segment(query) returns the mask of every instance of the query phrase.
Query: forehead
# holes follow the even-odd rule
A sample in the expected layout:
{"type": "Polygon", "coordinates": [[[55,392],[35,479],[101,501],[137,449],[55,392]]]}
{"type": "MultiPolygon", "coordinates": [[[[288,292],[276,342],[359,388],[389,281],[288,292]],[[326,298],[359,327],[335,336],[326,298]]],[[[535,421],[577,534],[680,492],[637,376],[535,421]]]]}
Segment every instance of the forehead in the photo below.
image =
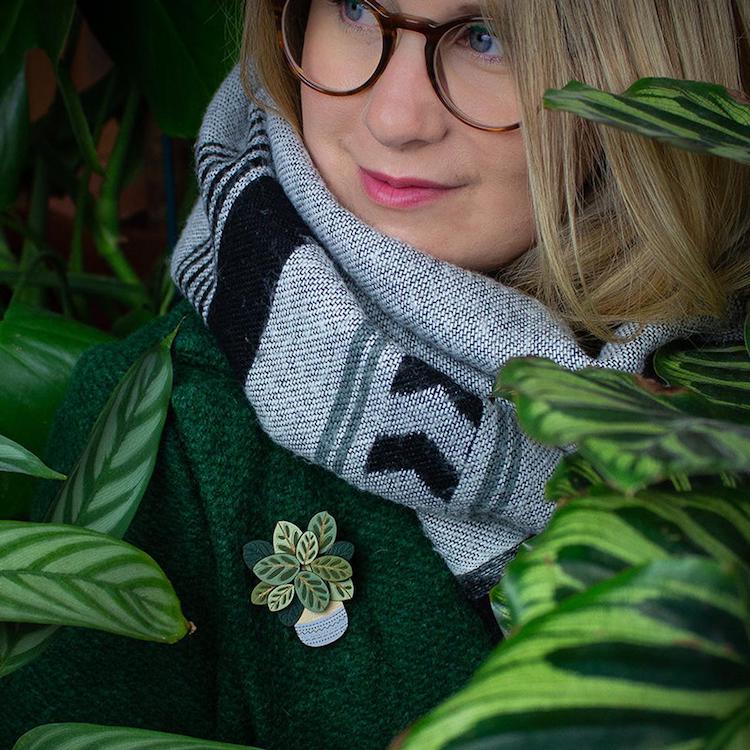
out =
{"type": "Polygon", "coordinates": [[[378,0],[381,6],[390,11],[428,18],[437,21],[449,20],[461,16],[479,16],[483,14],[479,2],[470,0],[378,0]]]}

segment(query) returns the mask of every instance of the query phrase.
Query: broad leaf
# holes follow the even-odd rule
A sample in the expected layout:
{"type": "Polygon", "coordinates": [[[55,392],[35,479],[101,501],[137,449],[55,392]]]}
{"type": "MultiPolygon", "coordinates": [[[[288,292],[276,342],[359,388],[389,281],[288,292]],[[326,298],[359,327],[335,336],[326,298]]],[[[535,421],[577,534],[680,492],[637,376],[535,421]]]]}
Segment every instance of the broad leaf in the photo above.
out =
{"type": "Polygon", "coordinates": [[[116,747],[131,750],[258,750],[258,748],[216,742],[184,736],[131,728],[69,723],[71,724],[49,724],[37,727],[24,734],[16,743],[12,750],[49,750],[63,747],[67,750],[89,750],[95,747],[103,750],[116,747]]]}
{"type": "Polygon", "coordinates": [[[58,628],[54,625],[46,626],[24,623],[0,623],[0,677],[7,675],[32,661],[44,651],[58,628]]]}
{"type": "Polygon", "coordinates": [[[352,543],[345,541],[338,541],[333,544],[328,551],[331,555],[335,555],[343,558],[349,561],[352,559],[354,552],[354,546],[352,543]]]}
{"type": "Polygon", "coordinates": [[[656,352],[654,359],[654,368],[659,377],[672,386],[679,386],[687,388],[714,402],[727,408],[726,418],[746,424],[750,424],[750,357],[744,345],[718,348],[685,348],[684,344],[677,343],[664,347],[656,352]]]}
{"type": "Polygon", "coordinates": [[[255,565],[263,558],[272,555],[274,552],[272,545],[264,540],[254,540],[243,545],[243,559],[248,568],[252,570],[255,565]]]}
{"type": "Polygon", "coordinates": [[[512,626],[516,628],[558,606],[566,599],[631,567],[675,556],[700,555],[711,557],[726,567],[743,568],[750,576],[750,500],[744,490],[717,489],[707,492],[698,491],[679,493],[666,491],[644,490],[634,497],[626,497],[610,491],[592,491],[591,496],[574,499],[557,510],[546,530],[535,539],[533,548],[522,551],[508,569],[503,580],[492,593],[493,598],[499,597],[510,609],[512,626]]]}
{"type": "Polygon", "coordinates": [[[668,750],[707,747],[714,736],[729,729],[727,747],[739,747],[738,736],[747,730],[747,720],[736,722],[750,699],[750,650],[743,620],[747,615],[739,590],[740,575],[709,559],[687,558],[653,563],[626,572],[566,601],[561,607],[526,624],[519,633],[499,645],[465,688],[416,724],[400,750],[475,750],[479,748],[554,748],[558,750],[581,750],[585,748],[658,748],[668,750]]]}
{"type": "Polygon", "coordinates": [[[311,562],[311,570],[324,580],[330,582],[342,582],[348,579],[352,576],[352,568],[349,562],[342,558],[334,555],[325,555],[311,562]]]}
{"type": "Polygon", "coordinates": [[[287,627],[293,627],[299,619],[304,609],[304,607],[298,598],[295,597],[289,606],[283,609],[278,612],[278,617],[281,624],[287,627]]]}
{"type": "Polygon", "coordinates": [[[40,478],[51,479],[66,479],[65,475],[55,471],[47,466],[35,455],[14,441],[0,434],[0,471],[21,473],[40,478]]]}
{"type": "Polygon", "coordinates": [[[347,579],[340,581],[328,581],[331,595],[331,601],[346,601],[352,599],[354,595],[354,587],[351,579],[347,579]]]}
{"type": "Polygon", "coordinates": [[[169,581],[151,557],[129,544],[97,532],[69,525],[0,521],[0,621],[88,627],[143,640],[173,643],[188,633],[188,624],[181,612],[179,602],[169,581]]]}
{"type": "Polygon", "coordinates": [[[313,612],[321,612],[325,610],[329,603],[330,599],[330,592],[328,587],[324,581],[314,573],[310,571],[302,571],[296,578],[294,583],[296,593],[304,607],[313,612]]]}
{"type": "Polygon", "coordinates": [[[308,525],[308,530],[314,533],[317,538],[319,546],[319,554],[323,555],[328,552],[333,545],[335,541],[337,533],[337,526],[335,520],[332,515],[325,511],[321,511],[312,517],[308,525]]]}
{"type": "Polygon", "coordinates": [[[644,78],[635,83],[621,95],[604,92],[573,80],[560,90],[550,89],[544,94],[544,105],[549,109],[567,111],[590,120],[663,141],[681,148],[707,153],[750,164],[750,108],[729,95],[725,88],[716,84],[663,78],[644,78]]]}
{"type": "MultiPolygon", "coordinates": [[[[45,310],[29,308],[15,302],[0,323],[0,432],[38,455],[42,455],[54,414],[62,401],[73,367],[83,352],[95,344],[110,341],[111,337],[96,329],[70,320],[45,310]]],[[[25,476],[0,475],[0,518],[26,517],[34,489],[34,482],[25,476]]]]}
{"type": "Polygon", "coordinates": [[[274,586],[286,584],[292,582],[300,569],[300,565],[296,557],[292,555],[284,553],[278,553],[260,560],[253,568],[253,573],[263,582],[270,584],[274,586]]]}
{"type": "Polygon", "coordinates": [[[98,0],[83,0],[78,3],[94,32],[120,69],[136,81],[161,129],[171,137],[194,138],[211,97],[238,57],[236,30],[242,5],[236,0],[192,0],[189,4],[178,0],[132,0],[126,3],[103,3],[98,0]]]}
{"type": "Polygon", "coordinates": [[[251,603],[258,605],[267,605],[269,594],[275,587],[274,585],[261,581],[253,588],[251,595],[251,603]]]}
{"type": "Polygon", "coordinates": [[[293,600],[295,595],[295,588],[293,584],[286,584],[280,586],[274,587],[270,592],[268,596],[268,609],[273,612],[278,612],[289,606],[293,600]]]}
{"type": "Polygon", "coordinates": [[[576,444],[579,452],[615,488],[630,493],[674,475],[700,475],[750,471],[750,428],[724,421],[715,416],[725,410],[698,395],[685,390],[671,391],[652,381],[617,371],[593,368],[571,372],[546,359],[528,358],[511,360],[499,374],[495,390],[496,395],[512,398],[517,408],[518,420],[531,437],[542,443],[561,447],[576,444]]]}
{"type": "Polygon", "coordinates": [[[275,552],[280,553],[295,555],[297,543],[302,534],[298,526],[290,522],[284,521],[278,521],[274,529],[273,536],[273,548],[275,552]]]}
{"type": "Polygon", "coordinates": [[[51,504],[45,520],[60,523],[72,523],[120,537],[124,534],[137,510],[151,477],[156,460],[159,443],[168,408],[172,385],[171,345],[177,328],[160,342],[147,350],[129,369],[115,388],[94,426],[87,445],[56,500],[51,504]]]}
{"type": "Polygon", "coordinates": [[[300,537],[296,546],[296,556],[300,563],[304,565],[308,565],[314,561],[318,553],[318,541],[314,533],[310,531],[305,531],[300,537]]]}

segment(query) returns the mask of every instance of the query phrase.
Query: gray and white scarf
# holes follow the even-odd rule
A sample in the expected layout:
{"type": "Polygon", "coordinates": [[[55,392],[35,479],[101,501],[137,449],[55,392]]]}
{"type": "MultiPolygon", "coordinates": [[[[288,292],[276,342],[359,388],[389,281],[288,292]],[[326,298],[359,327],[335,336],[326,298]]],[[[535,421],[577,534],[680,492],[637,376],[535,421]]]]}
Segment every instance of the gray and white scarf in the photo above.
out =
{"type": "Polygon", "coordinates": [[[496,373],[511,356],[546,356],[567,367],[599,366],[641,372],[654,348],[684,332],[676,327],[648,326],[629,344],[606,344],[595,358],[587,355],[567,328],[556,321],[542,304],[489,278],[433,258],[366,225],[342,207],[329,192],[292,127],[279,116],[268,115],[247,101],[236,68],[217,92],[207,112],[195,150],[200,195],[172,256],[171,271],[177,286],[198,311],[228,357],[261,424],[271,438],[294,453],[328,469],[355,486],[414,509],[428,538],[472,598],[487,593],[522,542],[543,529],[553,510],[542,489],[562,452],[535,444],[518,429],[509,403],[488,399],[496,373]]]}

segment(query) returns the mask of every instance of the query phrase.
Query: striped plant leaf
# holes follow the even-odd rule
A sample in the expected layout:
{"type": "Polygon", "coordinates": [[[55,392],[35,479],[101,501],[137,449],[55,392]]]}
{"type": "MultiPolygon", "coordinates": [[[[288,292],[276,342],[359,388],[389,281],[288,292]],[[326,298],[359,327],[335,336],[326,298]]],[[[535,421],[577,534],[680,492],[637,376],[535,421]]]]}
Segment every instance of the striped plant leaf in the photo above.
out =
{"type": "Polygon", "coordinates": [[[591,486],[604,485],[605,481],[589,462],[578,453],[574,453],[565,456],[560,460],[545,486],[545,498],[555,501],[563,500],[583,494],[591,486]]]}
{"type": "Polygon", "coordinates": [[[313,561],[310,569],[324,580],[330,582],[342,582],[352,576],[352,566],[344,559],[334,555],[325,555],[313,561]]]}
{"type": "Polygon", "coordinates": [[[16,442],[0,434],[0,471],[25,474],[39,478],[65,480],[66,476],[46,466],[38,457],[16,442]]]}
{"type": "Polygon", "coordinates": [[[335,541],[337,533],[337,526],[335,520],[332,515],[325,511],[321,511],[313,516],[308,525],[308,530],[314,533],[317,538],[319,546],[319,554],[323,555],[329,551],[333,545],[335,541]]]}
{"type": "Polygon", "coordinates": [[[54,625],[43,626],[25,623],[0,623],[0,677],[3,677],[22,667],[40,655],[51,642],[51,638],[58,628],[54,625]]]}
{"type": "Polygon", "coordinates": [[[569,597],[618,574],[628,568],[675,556],[700,555],[710,557],[727,567],[742,568],[750,575],[750,499],[745,491],[717,487],[711,491],[678,493],[668,491],[646,490],[631,498],[611,491],[592,489],[590,495],[572,500],[558,510],[545,531],[536,538],[532,548],[526,548],[509,567],[501,583],[490,596],[498,605],[507,604],[510,611],[510,623],[515,630],[532,619],[551,611],[569,597]]]}
{"type": "Polygon", "coordinates": [[[655,370],[659,377],[672,386],[678,386],[688,388],[715,403],[727,407],[726,418],[730,420],[750,424],[750,357],[744,345],[716,348],[685,348],[685,344],[672,344],[664,347],[657,351],[653,361],[655,370]]]}
{"type": "Polygon", "coordinates": [[[258,748],[216,742],[184,736],[131,728],[69,723],[67,724],[49,724],[37,727],[24,734],[16,743],[12,750],[87,750],[145,750],[258,750],[258,748]]]}
{"type": "Polygon", "coordinates": [[[294,582],[296,593],[304,607],[313,612],[321,612],[326,609],[330,601],[330,592],[328,587],[324,581],[314,573],[308,570],[299,573],[294,582]]]}
{"type": "Polygon", "coordinates": [[[268,607],[270,611],[277,612],[282,610],[290,605],[294,598],[295,594],[295,589],[293,584],[285,584],[285,585],[274,587],[270,592],[268,596],[268,607]]]}
{"type": "Polygon", "coordinates": [[[701,475],[725,472],[750,472],[750,428],[716,418],[716,413],[723,410],[697,394],[684,390],[672,391],[637,376],[606,369],[586,368],[573,373],[544,358],[512,359],[499,373],[493,394],[514,400],[520,424],[530,436],[541,443],[563,447],[576,443],[579,452],[613,487],[630,493],[674,475],[701,475]]]}
{"type": "Polygon", "coordinates": [[[121,538],[128,527],[144,494],[154,468],[160,438],[168,408],[172,384],[171,344],[180,325],[166,337],[144,353],[129,369],[115,388],[94,426],[87,445],[55,501],[51,504],[45,520],[50,522],[75,524],[121,538]]]}
{"type": "Polygon", "coordinates": [[[300,529],[295,524],[285,521],[279,521],[274,528],[273,537],[273,548],[275,552],[284,554],[295,555],[297,543],[302,533],[300,529]]]}
{"type": "Polygon", "coordinates": [[[328,581],[331,597],[331,601],[344,601],[351,600],[354,595],[354,587],[351,579],[347,579],[342,581],[328,581]]]}
{"type": "Polygon", "coordinates": [[[554,748],[558,750],[580,750],[584,748],[658,748],[662,750],[697,750],[709,747],[724,733],[725,747],[739,747],[738,738],[748,730],[750,691],[750,650],[744,621],[747,613],[739,592],[742,572],[725,568],[713,560],[690,557],[656,562],[627,571],[567,600],[560,608],[527,623],[516,635],[500,644],[464,689],[414,725],[400,750],[477,750],[481,748],[554,748]]]}
{"type": "Polygon", "coordinates": [[[174,643],[188,633],[189,625],[182,615],[179,602],[171,585],[160,568],[147,554],[124,542],[94,531],[69,525],[0,521],[0,621],[83,626],[143,640],[174,643]]]}
{"type": "Polygon", "coordinates": [[[729,95],[725,88],[716,84],[660,78],[645,78],[636,82],[620,96],[605,92],[573,80],[560,90],[552,89],[545,92],[544,105],[549,109],[566,111],[593,121],[659,140],[684,149],[708,153],[750,164],[750,108],[729,95]]]}
{"type": "Polygon", "coordinates": [[[304,565],[310,565],[317,556],[319,548],[318,544],[318,540],[314,533],[310,531],[305,531],[299,538],[296,548],[296,556],[299,562],[304,565]]]}
{"type": "Polygon", "coordinates": [[[251,595],[251,603],[258,605],[267,605],[269,594],[275,587],[274,585],[261,581],[253,588],[251,595]]]}
{"type": "Polygon", "coordinates": [[[253,567],[253,572],[261,581],[275,586],[291,583],[300,570],[300,565],[296,557],[291,554],[282,553],[278,553],[262,559],[253,567]]]}

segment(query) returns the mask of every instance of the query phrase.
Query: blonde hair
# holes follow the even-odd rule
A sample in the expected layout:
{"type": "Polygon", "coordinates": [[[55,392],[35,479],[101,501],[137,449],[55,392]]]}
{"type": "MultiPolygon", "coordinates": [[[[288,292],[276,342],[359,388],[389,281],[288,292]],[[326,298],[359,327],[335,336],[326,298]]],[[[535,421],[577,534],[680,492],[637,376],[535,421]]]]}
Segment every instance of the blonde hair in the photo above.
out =
{"type": "MultiPolygon", "coordinates": [[[[488,0],[484,6],[508,52],[514,71],[520,101],[536,233],[536,244],[497,274],[502,281],[542,301],[580,333],[611,341],[613,327],[627,319],[641,323],[674,321],[698,315],[723,316],[729,298],[747,295],[750,285],[750,168],[735,162],[673,148],[657,142],[542,108],[544,90],[562,87],[572,78],[612,92],[621,92],[640,77],[659,76],[716,82],[734,90],[750,91],[750,7],[742,0],[488,0]]],[[[275,35],[274,0],[247,2],[241,68],[246,76],[250,61],[281,114],[300,128],[299,85],[285,64],[275,35]]]]}

